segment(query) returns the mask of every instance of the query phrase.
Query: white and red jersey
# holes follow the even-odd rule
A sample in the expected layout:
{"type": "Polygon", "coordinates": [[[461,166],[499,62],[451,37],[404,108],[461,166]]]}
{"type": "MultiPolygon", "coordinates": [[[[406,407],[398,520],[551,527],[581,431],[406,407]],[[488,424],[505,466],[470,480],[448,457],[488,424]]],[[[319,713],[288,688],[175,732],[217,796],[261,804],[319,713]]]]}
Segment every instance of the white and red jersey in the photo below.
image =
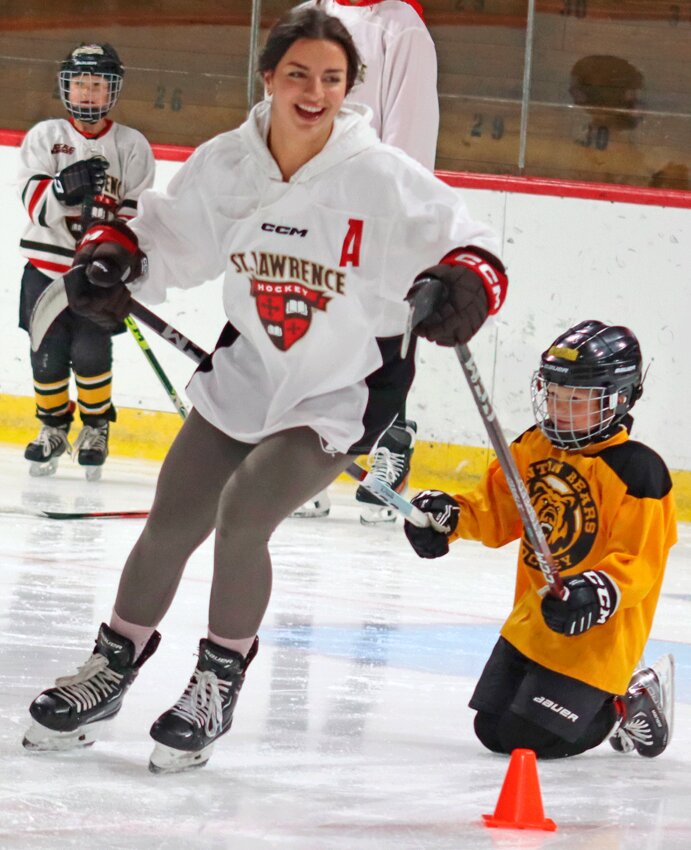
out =
{"type": "Polygon", "coordinates": [[[310,0],[309,5],[316,5],[325,12],[339,18],[351,34],[365,66],[365,80],[355,85],[345,102],[358,102],[369,106],[373,113],[372,125],[382,141],[400,148],[431,171],[434,167],[439,126],[439,109],[437,87],[437,59],[434,43],[415,3],[404,0],[365,0],[356,6],[337,0],[310,0]]]}
{"type": "Polygon", "coordinates": [[[200,146],[170,182],[166,193],[144,192],[132,225],[149,260],[148,276],[131,287],[137,297],[154,304],[164,300],[167,287],[191,288],[224,274],[223,305],[229,322],[211,359],[191,378],[189,396],[201,414],[220,430],[244,442],[253,443],[290,427],[309,426],[339,452],[372,442],[391,423],[405,397],[414,369],[412,355],[401,361],[400,342],[408,312],[404,299],[416,275],[459,247],[476,246],[496,254],[499,246],[491,229],[471,218],[460,195],[396,148],[380,143],[359,106],[341,109],[326,147],[285,182],[266,144],[271,106],[266,100],[254,108],[245,124],[200,146]]]}
{"type": "Polygon", "coordinates": [[[104,156],[109,162],[103,194],[116,202],[117,217],[128,220],[136,214],[137,201],[143,190],[153,186],[155,162],[149,143],[139,131],[108,120],[106,128],[95,136],[84,136],[68,119],[51,119],[39,123],[27,132],[20,149],[20,168],[18,180],[22,201],[30,220],[20,242],[20,253],[49,278],[57,278],[70,268],[76,242],[80,237],[79,226],[81,210],[79,205],[68,206],[58,200],[53,190],[53,180],[65,167],[96,155],[104,156]]]}

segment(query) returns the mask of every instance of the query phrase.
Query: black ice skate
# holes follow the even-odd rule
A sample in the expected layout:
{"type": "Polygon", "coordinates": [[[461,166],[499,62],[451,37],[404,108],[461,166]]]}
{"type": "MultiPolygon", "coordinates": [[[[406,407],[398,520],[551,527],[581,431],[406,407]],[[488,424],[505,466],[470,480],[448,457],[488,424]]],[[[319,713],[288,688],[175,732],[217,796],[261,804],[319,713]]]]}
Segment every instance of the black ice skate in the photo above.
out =
{"type": "Polygon", "coordinates": [[[133,662],[134,644],[102,623],[92,656],[78,670],[77,674],[57,679],[54,687],[43,692],[32,703],[29,710],[34,722],[27,731],[23,740],[24,747],[31,750],[54,751],[87,746],[94,743],[101,723],[111,719],[120,711],[124,694],[137,676],[140,668],[156,650],[160,641],[160,635],[156,630],[135,662],[133,662]]]}
{"type": "MultiPolygon", "coordinates": [[[[370,457],[371,473],[377,478],[392,487],[396,492],[401,493],[405,490],[410,472],[410,463],[416,438],[417,424],[409,419],[403,424],[394,424],[383,434],[370,457]]],[[[384,504],[361,486],[356,490],[356,501],[363,505],[360,515],[361,524],[370,525],[395,521],[397,512],[392,508],[384,504]]]]}
{"type": "Polygon", "coordinates": [[[86,467],[86,480],[95,481],[100,480],[103,465],[108,455],[109,421],[103,420],[90,424],[84,424],[73,446],[73,452],[77,453],[78,464],[86,467]]]}
{"type": "Polygon", "coordinates": [[[635,750],[642,756],[651,758],[660,755],[666,748],[671,738],[673,727],[674,697],[674,657],[670,654],[659,659],[653,665],[636,671],[633,675],[626,694],[617,700],[622,717],[621,723],[609,740],[611,745],[616,751],[626,753],[635,750]]]}
{"type": "Polygon", "coordinates": [[[37,438],[27,445],[23,456],[31,462],[30,469],[30,476],[37,477],[52,475],[56,472],[59,458],[66,452],[70,454],[72,450],[68,438],[70,422],[55,426],[44,424],[37,438]]]}
{"type": "Polygon", "coordinates": [[[247,668],[257,653],[258,638],[254,642],[246,658],[238,653],[219,646],[208,639],[200,640],[197,666],[182,696],[172,708],[162,714],[153,724],[150,733],[156,744],[150,759],[149,768],[152,773],[171,773],[205,765],[212,753],[214,741],[230,729],[234,710],[247,668]]]}

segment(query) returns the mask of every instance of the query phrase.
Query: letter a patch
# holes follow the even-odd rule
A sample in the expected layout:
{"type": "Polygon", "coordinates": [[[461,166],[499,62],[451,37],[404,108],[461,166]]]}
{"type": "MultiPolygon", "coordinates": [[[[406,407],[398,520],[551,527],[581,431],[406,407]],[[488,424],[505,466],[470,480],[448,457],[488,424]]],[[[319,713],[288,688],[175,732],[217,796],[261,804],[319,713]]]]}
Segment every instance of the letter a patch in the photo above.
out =
{"type": "Polygon", "coordinates": [[[344,267],[349,263],[355,268],[359,267],[360,263],[360,252],[364,221],[359,219],[349,219],[348,223],[349,227],[345,237],[343,243],[339,266],[344,267]]]}

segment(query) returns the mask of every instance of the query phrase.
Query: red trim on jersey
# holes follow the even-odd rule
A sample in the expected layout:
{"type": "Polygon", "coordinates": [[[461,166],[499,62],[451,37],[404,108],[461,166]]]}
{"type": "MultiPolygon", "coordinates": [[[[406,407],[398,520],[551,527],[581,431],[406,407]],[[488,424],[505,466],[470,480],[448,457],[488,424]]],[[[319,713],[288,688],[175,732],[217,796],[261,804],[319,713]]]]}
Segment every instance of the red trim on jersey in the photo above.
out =
{"type": "MultiPolygon", "coordinates": [[[[347,0],[334,0],[338,5],[360,7],[365,7],[379,4],[385,0],[358,0],[358,2],[352,3],[347,0]]],[[[424,10],[420,3],[415,0],[399,0],[411,6],[418,14],[420,18],[424,21],[424,10]]]]}
{"type": "Polygon", "coordinates": [[[68,264],[57,263],[29,257],[29,262],[38,269],[45,269],[51,271],[62,273],[66,272],[72,267],[68,264]]]}
{"type": "Polygon", "coordinates": [[[29,202],[27,209],[30,218],[33,223],[36,223],[33,217],[33,213],[37,205],[45,193],[46,190],[52,181],[49,177],[45,179],[39,180],[29,202]]]}
{"type": "Polygon", "coordinates": [[[472,247],[456,249],[448,254],[441,260],[442,264],[455,265],[461,265],[468,268],[481,278],[486,292],[490,315],[496,314],[502,306],[506,297],[508,282],[506,274],[494,265],[484,256],[475,252],[472,247]]]}
{"type": "Polygon", "coordinates": [[[68,120],[74,130],[87,139],[96,139],[100,138],[104,135],[111,129],[113,122],[111,119],[105,119],[105,125],[103,129],[97,133],[90,133],[80,130],[75,124],[73,118],[69,115],[68,120]]]}

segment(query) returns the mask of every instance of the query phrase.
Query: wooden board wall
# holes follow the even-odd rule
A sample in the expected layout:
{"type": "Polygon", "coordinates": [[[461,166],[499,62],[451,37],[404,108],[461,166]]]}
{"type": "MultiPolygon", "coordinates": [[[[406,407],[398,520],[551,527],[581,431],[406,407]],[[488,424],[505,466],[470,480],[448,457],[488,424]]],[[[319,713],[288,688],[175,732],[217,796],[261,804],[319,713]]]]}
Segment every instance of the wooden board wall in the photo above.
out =
{"type": "MultiPolygon", "coordinates": [[[[532,64],[533,68],[526,157],[526,174],[682,188],[690,188],[691,142],[691,0],[537,0],[532,64]]],[[[0,15],[0,127],[26,129],[40,119],[64,114],[55,89],[56,63],[81,41],[111,41],[117,48],[127,68],[124,91],[112,117],[142,130],[152,142],[192,145],[239,124],[246,115],[250,0],[208,0],[194,5],[182,0],[108,0],[97,5],[71,0],[48,4],[34,0],[6,0],[0,15]]],[[[422,0],[438,54],[441,121],[437,168],[517,174],[527,0],[422,0]]],[[[262,0],[263,33],[275,17],[293,4],[284,0],[262,0]]]]}

